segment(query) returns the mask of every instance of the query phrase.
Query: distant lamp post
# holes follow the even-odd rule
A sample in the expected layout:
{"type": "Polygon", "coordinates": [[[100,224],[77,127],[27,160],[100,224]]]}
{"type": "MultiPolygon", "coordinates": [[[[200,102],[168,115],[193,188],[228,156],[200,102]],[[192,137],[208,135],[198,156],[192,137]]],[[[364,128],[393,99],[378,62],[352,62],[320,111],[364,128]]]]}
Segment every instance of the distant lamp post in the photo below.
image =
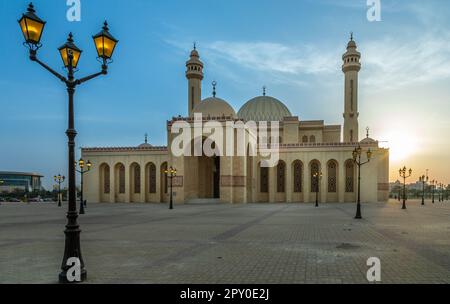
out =
{"type": "Polygon", "coordinates": [[[87,275],[81,253],[79,224],[77,222],[78,215],[76,203],[75,138],[77,134],[75,129],[74,106],[74,96],[76,87],[90,80],[102,75],[106,75],[108,70],[108,63],[110,63],[112,55],[118,41],[112,37],[107,28],[106,23],[101,32],[97,35],[93,37],[98,56],[102,60],[101,71],[80,79],[75,78],[76,69],[82,52],[74,43],[73,36],[71,32],[65,44],[58,48],[61,58],[68,73],[65,77],[51,68],[37,57],[37,52],[43,45],[40,43],[45,24],[46,23],[37,16],[33,5],[30,4],[26,13],[22,15],[21,19],[18,21],[25,40],[24,44],[29,48],[29,52],[30,60],[37,63],[65,84],[68,94],[68,128],[66,132],[68,139],[68,204],[67,223],[65,231],[65,247],[59,280],[60,283],[68,283],[67,272],[71,266],[66,263],[69,258],[78,258],[80,262],[81,281],[85,280],[87,275]]]}
{"type": "Polygon", "coordinates": [[[432,200],[433,205],[435,202],[435,186],[437,182],[434,180],[432,180],[431,183],[432,200]]]}
{"type": "Polygon", "coordinates": [[[54,180],[58,185],[58,206],[61,207],[61,185],[64,181],[65,180],[65,176],[61,176],[59,173],[56,177],[56,175],[54,176],[54,180]]]}
{"type": "Polygon", "coordinates": [[[173,178],[176,177],[177,171],[171,166],[170,168],[164,171],[164,172],[170,181],[169,190],[170,188],[170,202],[169,209],[173,209],[173,178]]]}
{"type": "Polygon", "coordinates": [[[419,176],[419,180],[422,184],[422,203],[420,204],[425,205],[425,186],[427,183],[429,178],[427,174],[427,176],[423,175],[420,178],[419,176]]]}
{"type": "Polygon", "coordinates": [[[407,209],[406,206],[406,179],[412,175],[412,169],[407,170],[406,166],[399,170],[400,177],[404,178],[403,179],[403,202],[402,209],[407,209]]]}
{"type": "Polygon", "coordinates": [[[84,206],[85,208],[86,206],[86,204],[83,199],[83,180],[84,174],[90,171],[92,166],[92,164],[89,160],[86,164],[85,162],[81,157],[78,162],[79,170],[78,169],[76,170],[79,174],[80,173],[81,182],[80,201],[80,214],[85,214],[84,206]]]}
{"type": "Polygon", "coordinates": [[[319,202],[318,202],[320,187],[320,181],[322,178],[322,173],[320,170],[319,172],[315,172],[313,175],[314,181],[315,179],[316,186],[315,188],[316,192],[316,196],[315,207],[319,207],[319,202]]]}
{"type": "Polygon", "coordinates": [[[443,193],[443,185],[444,184],[440,183],[439,188],[439,194],[440,202],[443,202],[443,196],[444,198],[443,193]]]}
{"type": "Polygon", "coordinates": [[[359,144],[358,147],[356,147],[352,153],[354,163],[357,165],[358,169],[358,188],[357,205],[357,209],[355,219],[362,219],[361,210],[361,195],[360,197],[361,189],[361,167],[366,164],[369,163],[372,157],[372,152],[369,148],[366,153],[367,157],[367,161],[363,162],[361,161],[362,149],[359,144]]]}

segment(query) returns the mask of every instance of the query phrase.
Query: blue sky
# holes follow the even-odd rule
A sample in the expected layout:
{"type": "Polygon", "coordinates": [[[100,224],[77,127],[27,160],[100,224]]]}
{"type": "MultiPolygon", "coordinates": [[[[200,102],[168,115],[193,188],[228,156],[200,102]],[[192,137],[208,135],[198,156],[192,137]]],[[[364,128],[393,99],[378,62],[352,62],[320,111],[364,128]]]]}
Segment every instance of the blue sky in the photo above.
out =
{"type": "MultiPolygon", "coordinates": [[[[78,88],[75,99],[77,146],[135,146],[143,141],[144,133],[148,133],[151,144],[166,145],[165,121],[173,116],[187,114],[186,80],[184,76],[184,65],[194,40],[205,64],[204,97],[211,96],[211,81],[218,81],[218,96],[228,101],[236,110],[248,100],[261,94],[263,84],[268,87],[268,94],[282,100],[299,119],[324,119],[327,124],[342,124],[343,98],[343,75],[340,69],[342,54],[352,30],[362,55],[363,68],[360,74],[360,126],[362,135],[366,126],[371,126],[371,135],[392,149],[391,179],[395,179],[396,168],[404,164],[413,167],[418,175],[430,168],[430,174],[444,182],[450,182],[445,175],[450,171],[449,153],[450,75],[450,7],[446,0],[423,1],[403,0],[382,0],[382,22],[368,22],[366,0],[279,0],[215,0],[178,1],[120,0],[81,0],[81,22],[70,22],[65,18],[68,7],[65,0],[35,0],[34,4],[40,17],[47,21],[39,57],[62,73],[62,64],[56,49],[65,42],[68,32],[72,31],[77,45],[84,50],[79,65],[79,76],[95,72],[99,69],[91,36],[99,31],[104,19],[108,19],[111,33],[120,40],[109,75],[89,82],[78,88]]],[[[29,1],[15,0],[0,0],[0,66],[3,72],[0,77],[0,170],[36,171],[46,175],[45,186],[51,185],[51,177],[56,173],[66,174],[66,155],[67,97],[63,85],[39,66],[29,61],[17,21],[29,1]]]]}

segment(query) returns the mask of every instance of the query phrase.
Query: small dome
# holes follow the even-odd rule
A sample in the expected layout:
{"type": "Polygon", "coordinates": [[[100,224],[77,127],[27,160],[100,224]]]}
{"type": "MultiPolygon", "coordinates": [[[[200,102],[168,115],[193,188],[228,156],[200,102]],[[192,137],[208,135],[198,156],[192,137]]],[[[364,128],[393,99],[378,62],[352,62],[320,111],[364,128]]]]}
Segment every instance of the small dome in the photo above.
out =
{"type": "Polygon", "coordinates": [[[138,148],[148,148],[152,147],[152,145],[147,143],[143,143],[139,145],[138,148]]]}
{"type": "Polygon", "coordinates": [[[369,143],[373,143],[377,142],[373,139],[369,137],[366,137],[366,138],[360,141],[360,143],[367,143],[365,144],[369,143]]]}
{"type": "Polygon", "coordinates": [[[206,116],[215,117],[220,117],[224,116],[226,117],[230,116],[234,118],[236,117],[236,113],[233,108],[229,104],[229,103],[222,99],[215,97],[211,97],[205,99],[196,105],[193,110],[193,113],[202,113],[203,117],[208,117],[206,116]]]}
{"type": "Polygon", "coordinates": [[[282,102],[275,98],[268,96],[260,96],[250,100],[242,106],[238,113],[238,117],[247,121],[282,121],[284,117],[288,117],[293,116],[289,110],[282,102]]]}

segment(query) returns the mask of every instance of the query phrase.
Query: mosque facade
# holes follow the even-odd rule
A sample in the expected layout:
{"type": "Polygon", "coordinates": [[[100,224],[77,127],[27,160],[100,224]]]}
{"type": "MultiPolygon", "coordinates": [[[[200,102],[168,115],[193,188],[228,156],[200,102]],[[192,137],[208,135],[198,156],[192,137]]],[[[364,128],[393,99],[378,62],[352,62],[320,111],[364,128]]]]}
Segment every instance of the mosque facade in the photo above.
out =
{"type": "Polygon", "coordinates": [[[236,112],[228,102],[216,96],[215,86],[213,96],[202,100],[203,63],[200,59],[199,52],[194,48],[186,65],[188,115],[175,117],[167,121],[167,146],[154,146],[147,142],[135,147],[91,147],[82,149],[82,157],[93,164],[91,172],[84,177],[84,195],[88,201],[109,203],[122,202],[162,203],[168,201],[171,190],[175,203],[203,202],[242,203],[274,202],[301,203],[314,202],[317,197],[320,202],[355,202],[358,194],[358,167],[354,162],[353,151],[360,146],[362,160],[367,160],[367,151],[371,152],[370,161],[361,168],[361,202],[387,201],[389,189],[389,150],[379,146],[379,142],[369,137],[368,131],[364,139],[360,140],[358,118],[358,75],[361,68],[361,55],[354,40],[350,39],[343,57],[344,89],[344,102],[343,125],[326,125],[323,120],[303,120],[291,113],[286,105],[275,97],[267,96],[265,89],[263,94],[248,101],[236,112]],[[195,151],[196,144],[207,146],[216,153],[212,154],[202,149],[195,151]],[[172,178],[166,173],[169,168],[176,168],[176,175],[172,178]],[[180,145],[181,133],[190,136],[180,145]],[[275,162],[266,160],[276,154],[275,162]],[[250,130],[247,125],[257,126],[250,130]],[[241,144],[239,134],[244,136],[241,144]]]}

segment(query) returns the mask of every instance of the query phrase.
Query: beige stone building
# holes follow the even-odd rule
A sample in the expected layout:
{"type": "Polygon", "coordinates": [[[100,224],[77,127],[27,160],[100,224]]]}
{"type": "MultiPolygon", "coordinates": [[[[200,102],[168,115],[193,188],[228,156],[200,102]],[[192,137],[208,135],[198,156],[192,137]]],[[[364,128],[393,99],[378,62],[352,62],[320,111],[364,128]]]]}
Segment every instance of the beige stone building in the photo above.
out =
{"type": "Polygon", "coordinates": [[[87,200],[95,202],[167,202],[169,195],[169,182],[164,171],[171,166],[177,169],[177,175],[173,180],[173,193],[176,204],[196,201],[234,203],[271,202],[314,202],[318,190],[320,202],[355,202],[357,195],[357,166],[353,163],[352,152],[359,143],[364,152],[370,149],[373,153],[371,161],[363,167],[361,175],[361,201],[366,202],[387,201],[388,194],[389,151],[368,136],[359,142],[358,109],[358,74],[361,68],[360,57],[355,41],[351,39],[343,56],[344,90],[344,126],[342,130],[340,125],[327,125],[321,120],[300,120],[280,101],[265,94],[247,101],[237,112],[224,100],[216,97],[215,87],[213,96],[202,100],[203,64],[196,48],[192,51],[186,65],[186,76],[188,84],[188,117],[177,116],[167,122],[167,147],[153,146],[146,142],[136,147],[99,147],[82,149],[82,157],[94,164],[91,172],[85,175],[84,192],[87,200]],[[204,152],[179,155],[171,148],[179,134],[172,129],[179,123],[192,127],[192,142],[208,142],[215,149],[232,147],[231,151],[236,153],[238,128],[232,130],[234,137],[225,136],[219,141],[211,142],[204,128],[198,126],[212,121],[225,135],[228,123],[268,122],[267,134],[261,135],[261,128],[259,124],[256,136],[257,147],[276,149],[280,160],[272,167],[262,166],[263,155],[248,153],[252,147],[249,132],[244,131],[247,139],[245,143],[246,155],[232,156],[224,153],[208,157],[204,152]],[[201,120],[194,118],[194,113],[202,113],[201,120]],[[313,177],[318,172],[323,173],[320,179],[313,177]]]}

